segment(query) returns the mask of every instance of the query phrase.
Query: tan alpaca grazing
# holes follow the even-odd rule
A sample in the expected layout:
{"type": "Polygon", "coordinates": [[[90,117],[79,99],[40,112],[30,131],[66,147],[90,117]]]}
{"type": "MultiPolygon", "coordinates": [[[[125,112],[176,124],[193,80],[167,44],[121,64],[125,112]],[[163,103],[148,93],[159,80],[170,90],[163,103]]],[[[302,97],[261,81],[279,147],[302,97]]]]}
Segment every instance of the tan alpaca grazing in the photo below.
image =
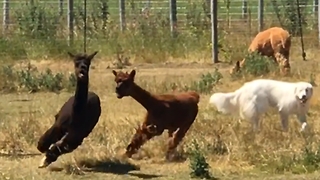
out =
{"type": "MultiPolygon", "coordinates": [[[[291,44],[291,37],[288,31],[280,27],[272,27],[270,28],[265,30],[258,33],[253,40],[250,45],[248,49],[249,52],[254,52],[256,51],[261,54],[261,55],[266,56],[273,58],[275,62],[279,64],[281,73],[286,74],[290,72],[289,56],[291,44]]],[[[231,69],[230,73],[233,73],[240,70],[240,68],[244,66],[245,64],[245,60],[244,58],[241,62],[237,61],[234,67],[231,69]]]]}

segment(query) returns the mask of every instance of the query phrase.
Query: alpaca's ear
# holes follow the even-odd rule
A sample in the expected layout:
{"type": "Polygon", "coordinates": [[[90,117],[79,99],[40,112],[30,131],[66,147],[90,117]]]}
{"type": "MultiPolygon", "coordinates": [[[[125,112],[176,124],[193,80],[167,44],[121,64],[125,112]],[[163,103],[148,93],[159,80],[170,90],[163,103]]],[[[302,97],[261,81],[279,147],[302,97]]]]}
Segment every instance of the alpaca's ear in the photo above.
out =
{"type": "Polygon", "coordinates": [[[129,75],[131,79],[135,79],[134,78],[136,74],[136,71],[134,70],[132,70],[129,75]]]}
{"type": "Polygon", "coordinates": [[[114,70],[112,70],[113,75],[116,76],[117,76],[117,72],[114,70]]]}
{"type": "Polygon", "coordinates": [[[90,54],[87,58],[87,59],[91,61],[98,52],[98,51],[93,52],[95,53],[90,54]]]}
{"type": "Polygon", "coordinates": [[[176,137],[177,133],[179,132],[180,128],[177,128],[176,131],[173,132],[172,136],[175,137],[176,137]]]}
{"type": "Polygon", "coordinates": [[[236,63],[236,68],[240,68],[240,62],[238,60],[236,63]]]}
{"type": "Polygon", "coordinates": [[[141,131],[141,127],[139,123],[137,123],[137,127],[136,125],[135,130],[138,131],[136,132],[141,131]]]}
{"type": "Polygon", "coordinates": [[[70,52],[67,52],[69,56],[73,59],[75,56],[75,55],[70,52]]]}

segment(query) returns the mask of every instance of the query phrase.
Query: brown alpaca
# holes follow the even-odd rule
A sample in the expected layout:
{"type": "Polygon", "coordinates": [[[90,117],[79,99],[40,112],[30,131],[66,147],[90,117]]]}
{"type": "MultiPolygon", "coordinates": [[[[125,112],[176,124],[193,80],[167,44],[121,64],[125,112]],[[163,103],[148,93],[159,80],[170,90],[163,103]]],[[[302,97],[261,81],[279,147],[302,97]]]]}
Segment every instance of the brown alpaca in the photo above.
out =
{"type": "MultiPolygon", "coordinates": [[[[277,27],[272,27],[268,29],[260,32],[256,35],[248,49],[249,52],[253,52],[256,51],[261,54],[261,55],[266,56],[273,58],[275,62],[279,64],[281,72],[284,74],[286,74],[290,72],[290,68],[289,57],[291,45],[291,37],[288,31],[284,30],[283,28],[277,27]]],[[[235,65],[231,70],[230,73],[233,73],[240,70],[240,68],[244,66],[245,64],[245,60],[244,58],[241,62],[237,61],[235,65]]]]}
{"type": "Polygon", "coordinates": [[[147,111],[146,116],[141,127],[136,128],[136,132],[126,150],[126,155],[130,157],[137,152],[140,147],[147,141],[154,137],[162,134],[164,130],[168,130],[169,139],[166,159],[170,160],[172,152],[173,152],[182,140],[193,123],[198,113],[198,104],[200,97],[198,93],[194,92],[188,92],[173,94],[169,94],[155,95],[143,89],[134,82],[136,71],[132,70],[129,74],[121,71],[117,72],[113,70],[114,77],[117,84],[116,89],[117,97],[120,99],[126,96],[130,96],[142,105],[147,111]]]}
{"type": "Polygon", "coordinates": [[[75,95],[69,98],[64,104],[55,116],[55,122],[39,139],[37,148],[40,152],[45,153],[45,157],[41,161],[38,168],[45,168],[53,162],[57,160],[57,158],[63,154],[70,153],[82,144],[83,139],[89,135],[97,123],[101,113],[100,100],[98,95],[93,92],[88,92],[89,76],[89,70],[91,61],[98,52],[94,52],[92,55],[80,54],[75,55],[68,53],[74,62],[75,73],[77,80],[75,95]]]}

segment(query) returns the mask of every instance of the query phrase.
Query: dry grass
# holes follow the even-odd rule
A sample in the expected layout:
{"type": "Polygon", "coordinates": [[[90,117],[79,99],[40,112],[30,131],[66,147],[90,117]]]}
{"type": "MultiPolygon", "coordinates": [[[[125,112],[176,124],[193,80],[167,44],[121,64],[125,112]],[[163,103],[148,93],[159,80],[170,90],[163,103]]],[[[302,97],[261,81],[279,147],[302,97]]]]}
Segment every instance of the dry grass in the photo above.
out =
{"type": "MultiPolygon", "coordinates": [[[[72,153],[63,156],[48,169],[37,169],[38,161],[42,158],[36,149],[35,145],[39,137],[53,122],[53,117],[63,103],[72,94],[68,93],[5,94],[1,96],[0,105],[1,122],[0,127],[0,145],[2,149],[0,169],[0,179],[79,179],[140,179],[189,179],[189,173],[188,160],[181,163],[167,163],[163,160],[166,146],[166,134],[155,138],[144,145],[134,159],[126,159],[122,155],[134,132],[134,127],[144,118],[145,109],[131,98],[117,99],[114,90],[113,76],[110,69],[105,69],[108,65],[102,60],[97,58],[93,63],[94,68],[90,71],[90,90],[94,91],[99,94],[102,104],[102,114],[99,122],[93,131],[80,147],[72,153]]],[[[315,93],[309,115],[308,121],[312,128],[311,132],[302,134],[298,132],[300,124],[291,116],[290,129],[287,134],[280,131],[280,124],[276,112],[270,112],[263,120],[263,130],[258,134],[252,134],[250,124],[246,121],[239,122],[237,117],[222,115],[207,105],[209,95],[202,94],[200,104],[200,111],[196,120],[178,150],[182,153],[186,152],[192,140],[197,139],[206,155],[214,176],[224,179],[315,179],[320,175],[318,172],[308,173],[302,169],[297,176],[292,169],[282,173],[274,172],[278,165],[273,165],[275,161],[281,162],[283,156],[289,157],[294,154],[301,154],[305,145],[318,146],[320,138],[320,126],[316,119],[320,113],[320,97],[318,87],[315,87],[315,93]],[[215,147],[219,135],[228,152],[220,156],[215,147]]],[[[164,64],[162,68],[157,67],[137,66],[137,83],[151,92],[161,93],[166,91],[168,84],[177,81],[181,81],[187,84],[192,80],[197,80],[202,73],[214,71],[212,67],[193,63],[188,65],[174,65],[168,68],[164,64]]],[[[292,58],[293,75],[287,78],[271,76],[265,77],[293,81],[308,80],[311,73],[316,75],[316,84],[320,84],[320,70],[316,56],[317,51],[311,48],[307,50],[309,61],[302,62],[298,47],[293,47],[292,58]]],[[[234,80],[227,74],[229,65],[219,63],[220,71],[224,76],[221,83],[211,91],[229,91],[237,89],[244,82],[253,78],[234,80]]],[[[48,67],[54,71],[72,71],[72,65],[66,61],[44,62],[31,62],[41,70],[48,67]]],[[[207,58],[206,62],[211,62],[207,58]]]]}

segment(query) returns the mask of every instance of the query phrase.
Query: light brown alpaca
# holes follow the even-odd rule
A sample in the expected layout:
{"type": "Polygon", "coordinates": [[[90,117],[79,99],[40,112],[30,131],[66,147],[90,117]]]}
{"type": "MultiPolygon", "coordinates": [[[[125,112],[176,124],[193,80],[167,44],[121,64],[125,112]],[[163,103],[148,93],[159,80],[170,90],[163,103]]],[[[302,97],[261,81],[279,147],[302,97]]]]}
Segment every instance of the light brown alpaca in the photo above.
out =
{"type": "Polygon", "coordinates": [[[164,130],[168,130],[169,138],[167,154],[167,159],[172,161],[172,153],[182,140],[192,124],[193,124],[198,113],[198,104],[200,97],[198,93],[194,92],[187,92],[172,94],[155,95],[143,89],[134,82],[136,72],[134,69],[129,73],[125,73],[121,71],[117,72],[113,70],[113,73],[115,77],[117,97],[120,99],[126,96],[130,96],[142,105],[147,111],[146,116],[141,127],[136,128],[136,132],[126,150],[126,155],[130,157],[137,152],[140,147],[147,141],[154,137],[162,134],[164,130]]]}
{"type": "MultiPolygon", "coordinates": [[[[290,72],[290,68],[289,57],[291,45],[291,37],[288,31],[287,31],[280,27],[272,27],[268,29],[260,32],[256,35],[248,49],[249,52],[253,52],[256,51],[261,54],[261,55],[266,56],[273,58],[275,62],[279,64],[280,68],[280,71],[284,74],[286,74],[290,72]]],[[[241,62],[237,61],[235,65],[231,70],[230,73],[233,73],[240,70],[240,68],[244,66],[245,64],[245,60],[244,58],[241,62]]]]}

